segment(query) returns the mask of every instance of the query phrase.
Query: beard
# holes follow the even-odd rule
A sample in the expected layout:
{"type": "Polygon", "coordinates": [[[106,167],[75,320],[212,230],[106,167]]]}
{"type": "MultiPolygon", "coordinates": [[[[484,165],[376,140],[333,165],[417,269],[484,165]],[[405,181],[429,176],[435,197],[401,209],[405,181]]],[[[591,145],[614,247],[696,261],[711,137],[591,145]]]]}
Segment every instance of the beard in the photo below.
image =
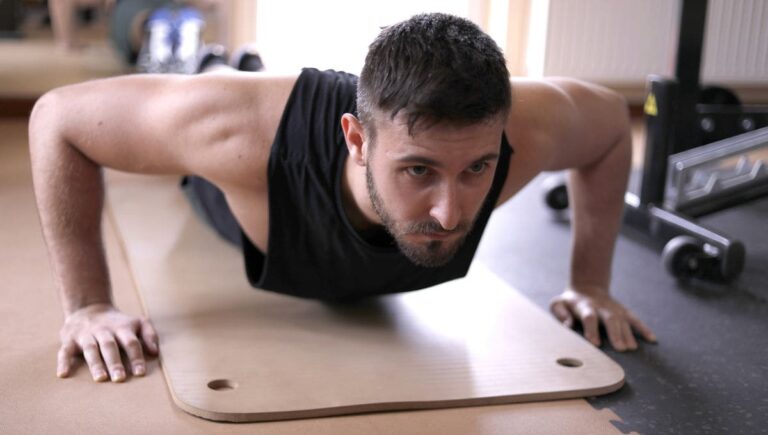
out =
{"type": "Polygon", "coordinates": [[[476,219],[477,215],[469,222],[462,221],[451,232],[460,233],[460,237],[453,241],[439,240],[431,240],[421,243],[416,243],[408,240],[407,235],[436,233],[445,231],[441,224],[433,220],[417,222],[399,223],[395,221],[387,211],[378,193],[370,168],[370,161],[366,165],[366,185],[373,208],[380,219],[386,231],[392,236],[401,252],[414,264],[425,267],[438,267],[446,265],[452,259],[463,244],[476,219]]]}

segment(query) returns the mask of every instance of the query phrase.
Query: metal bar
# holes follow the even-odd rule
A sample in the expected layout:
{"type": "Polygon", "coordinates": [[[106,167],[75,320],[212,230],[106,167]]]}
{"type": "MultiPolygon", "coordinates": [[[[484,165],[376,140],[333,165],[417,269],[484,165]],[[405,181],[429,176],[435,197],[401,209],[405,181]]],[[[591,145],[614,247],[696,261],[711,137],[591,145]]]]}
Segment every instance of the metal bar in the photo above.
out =
{"type": "Polygon", "coordinates": [[[625,209],[624,220],[625,224],[647,235],[657,243],[664,244],[676,236],[685,235],[692,236],[704,244],[706,252],[718,258],[721,263],[718,268],[720,277],[727,280],[736,277],[742,270],[746,253],[743,243],[698,223],[681,214],[652,205],[642,205],[638,198],[628,193],[625,197],[625,209]]]}
{"type": "Polygon", "coordinates": [[[689,149],[699,145],[699,130],[697,125],[696,105],[699,101],[700,83],[700,70],[708,0],[682,0],[679,24],[678,45],[676,57],[675,74],[680,87],[678,105],[675,111],[675,121],[676,129],[671,151],[675,153],[689,149]]]}
{"type": "Polygon", "coordinates": [[[664,200],[664,194],[668,156],[672,154],[675,112],[677,102],[678,86],[676,81],[663,78],[659,76],[649,76],[648,81],[648,88],[645,105],[646,123],[646,143],[640,194],[640,203],[645,204],[661,204],[664,200]]]}
{"type": "Polygon", "coordinates": [[[768,127],[735,136],[669,156],[664,206],[668,209],[695,215],[701,215],[707,210],[717,210],[728,204],[733,204],[735,199],[750,199],[761,195],[768,191],[768,161],[764,156],[768,149],[768,127]]]}

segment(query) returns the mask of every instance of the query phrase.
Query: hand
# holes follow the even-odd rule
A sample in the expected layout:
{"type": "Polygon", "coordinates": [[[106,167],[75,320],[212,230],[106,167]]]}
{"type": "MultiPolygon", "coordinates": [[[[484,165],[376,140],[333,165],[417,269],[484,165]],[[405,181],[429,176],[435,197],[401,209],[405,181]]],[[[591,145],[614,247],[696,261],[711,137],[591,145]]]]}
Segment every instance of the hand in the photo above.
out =
{"type": "Polygon", "coordinates": [[[637,342],[634,336],[633,330],[639,333],[646,341],[656,343],[656,337],[648,327],[621,304],[612,299],[606,290],[593,288],[577,290],[573,288],[568,288],[560,295],[552,300],[549,308],[555,316],[569,328],[573,327],[575,317],[582,323],[585,338],[596,346],[601,346],[599,327],[600,321],[604,325],[611,345],[618,351],[637,350],[637,342]]]}
{"type": "Polygon", "coordinates": [[[114,382],[123,382],[126,377],[126,371],[122,363],[120,349],[126,353],[134,376],[143,376],[146,372],[146,365],[144,357],[142,342],[150,354],[158,355],[158,339],[155,330],[146,318],[140,318],[122,313],[110,304],[93,304],[82,308],[67,316],[60,332],[62,345],[58,353],[57,376],[61,378],[69,376],[72,368],[72,359],[79,354],[83,355],[88,365],[94,381],[101,382],[110,379],[114,382]]]}

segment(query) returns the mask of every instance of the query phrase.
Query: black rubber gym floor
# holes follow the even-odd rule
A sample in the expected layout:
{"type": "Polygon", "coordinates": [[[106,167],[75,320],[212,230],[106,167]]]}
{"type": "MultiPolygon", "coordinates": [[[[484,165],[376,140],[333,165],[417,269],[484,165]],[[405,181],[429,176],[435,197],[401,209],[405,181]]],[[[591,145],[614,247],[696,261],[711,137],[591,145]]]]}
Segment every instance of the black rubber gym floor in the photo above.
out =
{"type": "MultiPolygon", "coordinates": [[[[603,347],[607,354],[620,364],[626,372],[626,385],[616,393],[588,400],[595,408],[611,408],[624,421],[613,424],[624,433],[635,431],[642,434],[768,434],[768,264],[768,196],[698,219],[703,223],[742,240],[748,250],[745,268],[737,282],[726,285],[696,281],[683,285],[666,273],[661,262],[659,249],[644,236],[625,228],[617,243],[613,270],[612,293],[645,321],[660,339],[657,345],[642,344],[638,352],[620,353],[603,347]]],[[[508,282],[542,307],[547,308],[549,299],[563,290],[569,275],[570,228],[568,222],[559,222],[544,204],[541,191],[542,176],[535,180],[507,204],[497,210],[488,227],[477,257],[508,282]]]]}

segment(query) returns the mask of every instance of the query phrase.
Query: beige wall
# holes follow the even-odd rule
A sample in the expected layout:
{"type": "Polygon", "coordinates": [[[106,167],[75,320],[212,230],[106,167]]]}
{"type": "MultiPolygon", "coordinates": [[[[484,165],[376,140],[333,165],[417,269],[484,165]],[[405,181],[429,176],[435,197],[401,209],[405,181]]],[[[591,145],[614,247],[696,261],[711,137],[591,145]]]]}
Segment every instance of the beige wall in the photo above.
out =
{"type": "Polygon", "coordinates": [[[523,76],[527,75],[526,60],[528,45],[529,22],[530,12],[530,4],[531,0],[508,0],[509,4],[508,9],[508,24],[505,52],[510,72],[513,76],[523,76]]]}
{"type": "Polygon", "coordinates": [[[525,60],[527,48],[530,8],[530,0],[469,0],[469,18],[471,19],[492,36],[505,54],[510,74],[514,76],[522,76],[527,75],[525,60]]]}
{"type": "Polygon", "coordinates": [[[296,71],[303,67],[329,68],[356,73],[360,72],[369,45],[383,27],[408,18],[414,14],[428,12],[443,12],[468,17],[470,0],[389,0],[385,2],[372,2],[356,0],[257,0],[256,24],[257,44],[268,69],[279,71],[296,71]]]}
{"type": "Polygon", "coordinates": [[[355,70],[361,62],[368,44],[378,31],[379,27],[397,19],[402,19],[419,12],[443,11],[468,17],[494,38],[506,55],[511,75],[517,76],[526,75],[525,55],[527,50],[529,13],[531,0],[397,0],[375,7],[360,8],[357,2],[338,0],[320,2],[296,0],[289,2],[278,0],[233,0],[219,2],[222,17],[226,17],[219,34],[231,51],[246,43],[256,43],[264,53],[268,64],[277,69],[297,69],[301,58],[308,64],[317,65],[317,57],[333,59],[336,64],[319,66],[355,70]],[[338,32],[341,25],[348,30],[340,34],[347,39],[346,43],[325,47],[317,47],[318,40],[334,43],[333,34],[338,32]],[[296,9],[304,11],[303,16],[295,16],[296,9]],[[307,12],[315,12],[325,10],[325,16],[307,12]],[[346,14],[351,20],[339,19],[346,14]],[[287,59],[286,53],[290,53],[292,59],[287,59]],[[337,51],[346,51],[345,56],[337,51]]]}
{"type": "Polygon", "coordinates": [[[251,43],[256,40],[257,4],[257,0],[230,0],[220,2],[226,14],[229,18],[229,25],[225,35],[226,44],[231,50],[235,50],[244,44],[251,43]]]}

